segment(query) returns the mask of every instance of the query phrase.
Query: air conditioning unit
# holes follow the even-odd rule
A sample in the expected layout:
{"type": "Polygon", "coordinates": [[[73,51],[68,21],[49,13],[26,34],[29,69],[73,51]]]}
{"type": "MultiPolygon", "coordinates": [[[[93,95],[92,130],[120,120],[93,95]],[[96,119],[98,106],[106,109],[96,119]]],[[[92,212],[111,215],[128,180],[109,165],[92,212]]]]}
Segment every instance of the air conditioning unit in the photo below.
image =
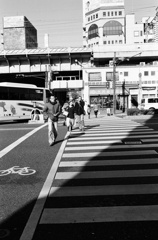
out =
{"type": "Polygon", "coordinates": [[[140,62],[140,66],[145,66],[145,62],[140,62]]]}
{"type": "Polygon", "coordinates": [[[153,65],[156,66],[158,66],[158,61],[153,61],[153,65]]]}

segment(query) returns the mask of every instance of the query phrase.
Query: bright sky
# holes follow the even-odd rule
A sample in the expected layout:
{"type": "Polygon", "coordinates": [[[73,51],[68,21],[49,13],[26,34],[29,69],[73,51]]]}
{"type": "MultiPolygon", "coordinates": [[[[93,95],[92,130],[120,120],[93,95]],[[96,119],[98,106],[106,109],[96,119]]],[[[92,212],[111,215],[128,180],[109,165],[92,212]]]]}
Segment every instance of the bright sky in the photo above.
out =
{"type": "MultiPolygon", "coordinates": [[[[38,36],[38,46],[42,48],[44,45],[44,34],[47,33],[49,34],[49,43],[50,47],[64,46],[68,47],[70,46],[75,47],[82,46],[82,0],[0,0],[0,29],[2,32],[3,26],[2,19],[6,16],[26,16],[28,19],[34,26],[37,30],[38,36]]],[[[140,23],[142,16],[155,16],[156,11],[155,10],[158,5],[158,0],[125,0],[125,10],[126,14],[134,12],[136,17],[136,21],[140,23]]]]}

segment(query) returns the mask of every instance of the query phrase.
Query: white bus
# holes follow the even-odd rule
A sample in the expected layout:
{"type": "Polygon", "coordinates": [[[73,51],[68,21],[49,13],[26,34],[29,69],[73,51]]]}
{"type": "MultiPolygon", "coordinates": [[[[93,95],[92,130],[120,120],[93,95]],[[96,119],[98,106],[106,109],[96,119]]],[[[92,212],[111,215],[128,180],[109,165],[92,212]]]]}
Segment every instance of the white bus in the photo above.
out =
{"type": "Polygon", "coordinates": [[[7,82],[1,82],[0,85],[0,121],[15,120],[24,120],[28,119],[28,120],[32,119],[35,115],[36,112],[36,116],[42,116],[43,118],[42,112],[44,104],[49,96],[49,90],[44,88],[40,88],[35,85],[29,84],[23,84],[7,82]]]}

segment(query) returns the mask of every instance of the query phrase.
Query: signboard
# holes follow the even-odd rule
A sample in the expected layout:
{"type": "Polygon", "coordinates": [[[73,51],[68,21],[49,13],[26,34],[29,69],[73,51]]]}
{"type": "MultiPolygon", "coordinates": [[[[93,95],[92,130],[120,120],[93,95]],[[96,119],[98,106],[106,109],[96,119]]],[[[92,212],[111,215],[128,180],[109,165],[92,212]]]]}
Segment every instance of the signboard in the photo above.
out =
{"type": "Polygon", "coordinates": [[[152,90],[156,90],[156,87],[142,87],[142,90],[147,90],[148,91],[152,90]]]}
{"type": "Polygon", "coordinates": [[[89,81],[101,81],[102,80],[101,73],[102,72],[91,72],[93,73],[89,73],[89,81]]]}

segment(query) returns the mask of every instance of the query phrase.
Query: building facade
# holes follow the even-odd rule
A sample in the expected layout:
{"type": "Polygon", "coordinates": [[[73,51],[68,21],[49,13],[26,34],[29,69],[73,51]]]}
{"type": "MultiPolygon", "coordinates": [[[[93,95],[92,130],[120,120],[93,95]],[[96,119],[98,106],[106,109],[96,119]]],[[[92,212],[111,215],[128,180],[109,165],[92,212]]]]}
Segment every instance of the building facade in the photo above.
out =
{"type": "Polygon", "coordinates": [[[3,46],[4,50],[17,50],[30,49],[34,49],[38,47],[37,38],[37,31],[36,29],[25,16],[14,16],[12,17],[4,17],[3,20],[3,46]]]}
{"type": "Polygon", "coordinates": [[[125,14],[124,0],[83,0],[83,45],[86,46],[92,47],[95,45],[106,45],[129,44],[133,44],[153,42],[158,42],[158,36],[158,9],[156,9],[156,15],[152,17],[143,17],[141,23],[137,23],[135,20],[135,14],[125,14]]]}
{"type": "Polygon", "coordinates": [[[84,31],[83,40],[83,45],[87,46],[92,46],[96,44],[100,45],[105,44],[124,44],[125,40],[125,19],[124,0],[115,0],[111,1],[107,0],[91,0],[89,1],[83,0],[83,27],[84,31]]]}

